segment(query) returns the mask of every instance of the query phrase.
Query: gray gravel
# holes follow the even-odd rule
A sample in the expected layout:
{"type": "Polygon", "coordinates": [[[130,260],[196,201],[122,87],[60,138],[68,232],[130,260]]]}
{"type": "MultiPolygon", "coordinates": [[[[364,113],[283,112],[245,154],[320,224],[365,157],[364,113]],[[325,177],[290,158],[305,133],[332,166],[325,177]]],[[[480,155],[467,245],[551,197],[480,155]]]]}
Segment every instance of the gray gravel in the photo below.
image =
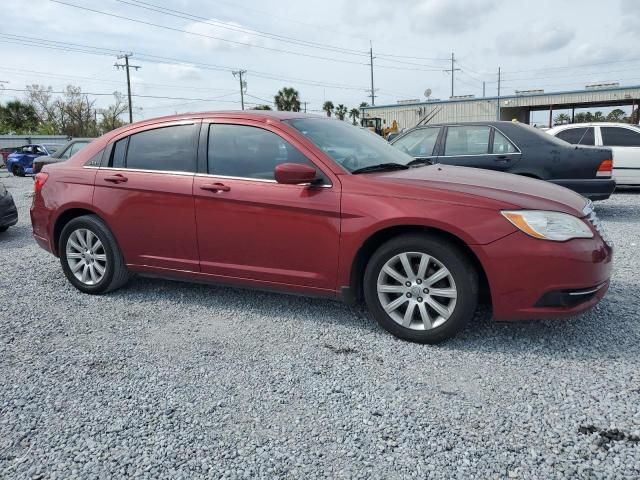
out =
{"type": "Polygon", "coordinates": [[[37,247],[30,235],[29,208],[32,179],[0,176],[18,202],[21,222],[0,237],[0,478],[291,478],[640,478],[640,192],[626,192],[596,206],[617,247],[615,273],[609,295],[594,311],[573,320],[496,324],[484,310],[460,337],[438,347],[405,343],[382,331],[360,311],[329,301],[148,279],[134,279],[127,288],[102,297],[85,296],[68,285],[55,258],[37,247]]]}

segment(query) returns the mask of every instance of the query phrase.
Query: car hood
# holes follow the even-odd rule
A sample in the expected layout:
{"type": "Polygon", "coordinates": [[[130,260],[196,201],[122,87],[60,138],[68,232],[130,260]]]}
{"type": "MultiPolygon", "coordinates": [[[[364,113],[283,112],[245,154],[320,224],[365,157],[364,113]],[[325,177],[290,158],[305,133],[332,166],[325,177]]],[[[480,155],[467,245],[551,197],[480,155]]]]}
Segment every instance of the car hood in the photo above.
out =
{"type": "Polygon", "coordinates": [[[435,165],[375,174],[376,180],[393,183],[398,182],[406,185],[421,186],[430,189],[436,189],[459,193],[468,196],[480,197],[492,200],[501,204],[501,208],[514,208],[558,211],[582,217],[584,215],[583,210],[587,202],[586,198],[566,188],[544,181],[511,174],[476,168],[442,165],[435,165]]]}

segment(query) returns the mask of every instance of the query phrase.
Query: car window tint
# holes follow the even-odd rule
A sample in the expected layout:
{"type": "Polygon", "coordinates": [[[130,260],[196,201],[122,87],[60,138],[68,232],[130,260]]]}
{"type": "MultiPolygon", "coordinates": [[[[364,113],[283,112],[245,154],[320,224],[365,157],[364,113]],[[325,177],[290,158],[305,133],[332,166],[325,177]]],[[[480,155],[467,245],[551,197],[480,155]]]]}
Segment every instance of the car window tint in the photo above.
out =
{"type": "Polygon", "coordinates": [[[296,163],[308,165],[316,168],[301,152],[289,143],[274,133],[261,128],[241,125],[211,124],[209,128],[208,149],[208,172],[217,175],[246,178],[274,180],[274,168],[280,163],[296,163]]]}
{"type": "Polygon", "coordinates": [[[128,136],[116,142],[112,152],[110,166],[114,168],[124,168],[125,164],[125,157],[128,139],[128,136]]]}
{"type": "Polygon", "coordinates": [[[605,146],[632,146],[636,147],[640,146],[640,131],[617,127],[601,127],[601,132],[603,144],[605,146]]]}
{"type": "Polygon", "coordinates": [[[579,144],[589,129],[585,127],[579,127],[575,128],[570,128],[561,131],[556,134],[556,137],[569,143],[575,145],[579,144]]]}
{"type": "Polygon", "coordinates": [[[149,170],[191,172],[195,172],[196,166],[195,146],[194,142],[195,124],[165,127],[144,131],[130,136],[126,159],[126,168],[149,170]]]}
{"type": "Polygon", "coordinates": [[[480,155],[488,153],[490,132],[489,126],[452,126],[448,128],[444,155],[450,156],[461,155],[480,155]]]}
{"type": "Polygon", "coordinates": [[[494,130],[494,134],[493,153],[498,154],[514,153],[518,151],[514,146],[500,131],[494,130]]]}
{"type": "Polygon", "coordinates": [[[408,133],[401,138],[398,139],[393,145],[403,151],[415,157],[424,157],[433,155],[434,148],[440,131],[440,128],[421,128],[408,133]]]}

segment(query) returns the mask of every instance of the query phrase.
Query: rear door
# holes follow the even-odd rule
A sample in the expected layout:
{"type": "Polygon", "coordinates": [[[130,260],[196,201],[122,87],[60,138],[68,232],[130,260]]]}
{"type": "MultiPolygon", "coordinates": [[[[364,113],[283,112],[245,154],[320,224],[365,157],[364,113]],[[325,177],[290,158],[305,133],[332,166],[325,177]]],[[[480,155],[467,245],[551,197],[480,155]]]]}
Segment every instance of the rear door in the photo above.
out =
{"type": "Polygon", "coordinates": [[[264,122],[239,121],[203,124],[199,157],[203,158],[202,171],[195,179],[194,191],[201,271],[234,281],[240,279],[264,285],[286,285],[336,291],[336,286],[340,228],[340,185],[338,179],[319,163],[310,150],[287,133],[264,122]],[[274,181],[274,168],[281,163],[303,163],[314,167],[323,180],[317,185],[284,185],[274,181]]]}
{"type": "Polygon", "coordinates": [[[123,252],[126,263],[163,269],[199,271],[193,198],[192,192],[196,163],[197,141],[200,123],[191,121],[154,125],[117,138],[108,148],[110,152],[107,165],[100,167],[95,179],[94,205],[103,216],[116,238],[123,252]]]}
{"type": "Polygon", "coordinates": [[[614,175],[615,179],[618,184],[640,184],[640,130],[632,127],[609,126],[600,126],[600,133],[603,146],[611,148],[613,152],[614,168],[614,175]]]}
{"type": "Polygon", "coordinates": [[[438,158],[439,163],[503,171],[509,170],[513,164],[519,159],[521,154],[513,142],[498,130],[488,125],[458,125],[445,127],[444,140],[438,158]]]}
{"type": "Polygon", "coordinates": [[[585,145],[592,146],[596,145],[595,131],[595,127],[588,127],[582,126],[580,127],[570,127],[558,132],[555,136],[573,145],[585,145]]]}

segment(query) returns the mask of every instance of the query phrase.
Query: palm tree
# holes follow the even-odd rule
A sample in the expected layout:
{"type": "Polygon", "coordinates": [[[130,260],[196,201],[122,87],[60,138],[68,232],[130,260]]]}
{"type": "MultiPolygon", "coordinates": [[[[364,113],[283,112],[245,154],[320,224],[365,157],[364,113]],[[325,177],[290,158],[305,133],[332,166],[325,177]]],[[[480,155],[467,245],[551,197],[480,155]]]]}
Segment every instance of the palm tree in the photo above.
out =
{"type": "Polygon", "coordinates": [[[9,101],[4,107],[0,105],[0,130],[5,130],[17,133],[29,133],[35,131],[38,126],[38,118],[34,107],[30,104],[17,100],[9,101]]]}
{"type": "Polygon", "coordinates": [[[349,112],[349,116],[352,120],[352,124],[355,126],[360,115],[360,110],[357,108],[352,108],[349,112]]]}
{"type": "Polygon", "coordinates": [[[252,108],[254,110],[272,110],[272,108],[268,105],[264,104],[266,105],[258,105],[252,108]]]}
{"type": "Polygon", "coordinates": [[[571,118],[568,114],[562,113],[560,113],[554,117],[554,125],[560,125],[567,124],[571,122],[571,118]]]}
{"type": "Polygon", "coordinates": [[[347,107],[343,104],[339,104],[335,111],[336,116],[341,120],[345,120],[344,119],[348,111],[347,107]]]}
{"type": "Polygon", "coordinates": [[[331,115],[334,110],[334,105],[332,101],[325,101],[322,108],[326,113],[328,117],[331,117],[331,115]]]}
{"type": "Polygon", "coordinates": [[[301,104],[299,100],[299,95],[298,91],[291,87],[283,87],[274,98],[277,110],[282,111],[290,111],[299,112],[301,104]]]}
{"type": "Polygon", "coordinates": [[[359,107],[360,109],[365,108],[369,106],[367,102],[361,102],[360,106],[359,107]]]}

